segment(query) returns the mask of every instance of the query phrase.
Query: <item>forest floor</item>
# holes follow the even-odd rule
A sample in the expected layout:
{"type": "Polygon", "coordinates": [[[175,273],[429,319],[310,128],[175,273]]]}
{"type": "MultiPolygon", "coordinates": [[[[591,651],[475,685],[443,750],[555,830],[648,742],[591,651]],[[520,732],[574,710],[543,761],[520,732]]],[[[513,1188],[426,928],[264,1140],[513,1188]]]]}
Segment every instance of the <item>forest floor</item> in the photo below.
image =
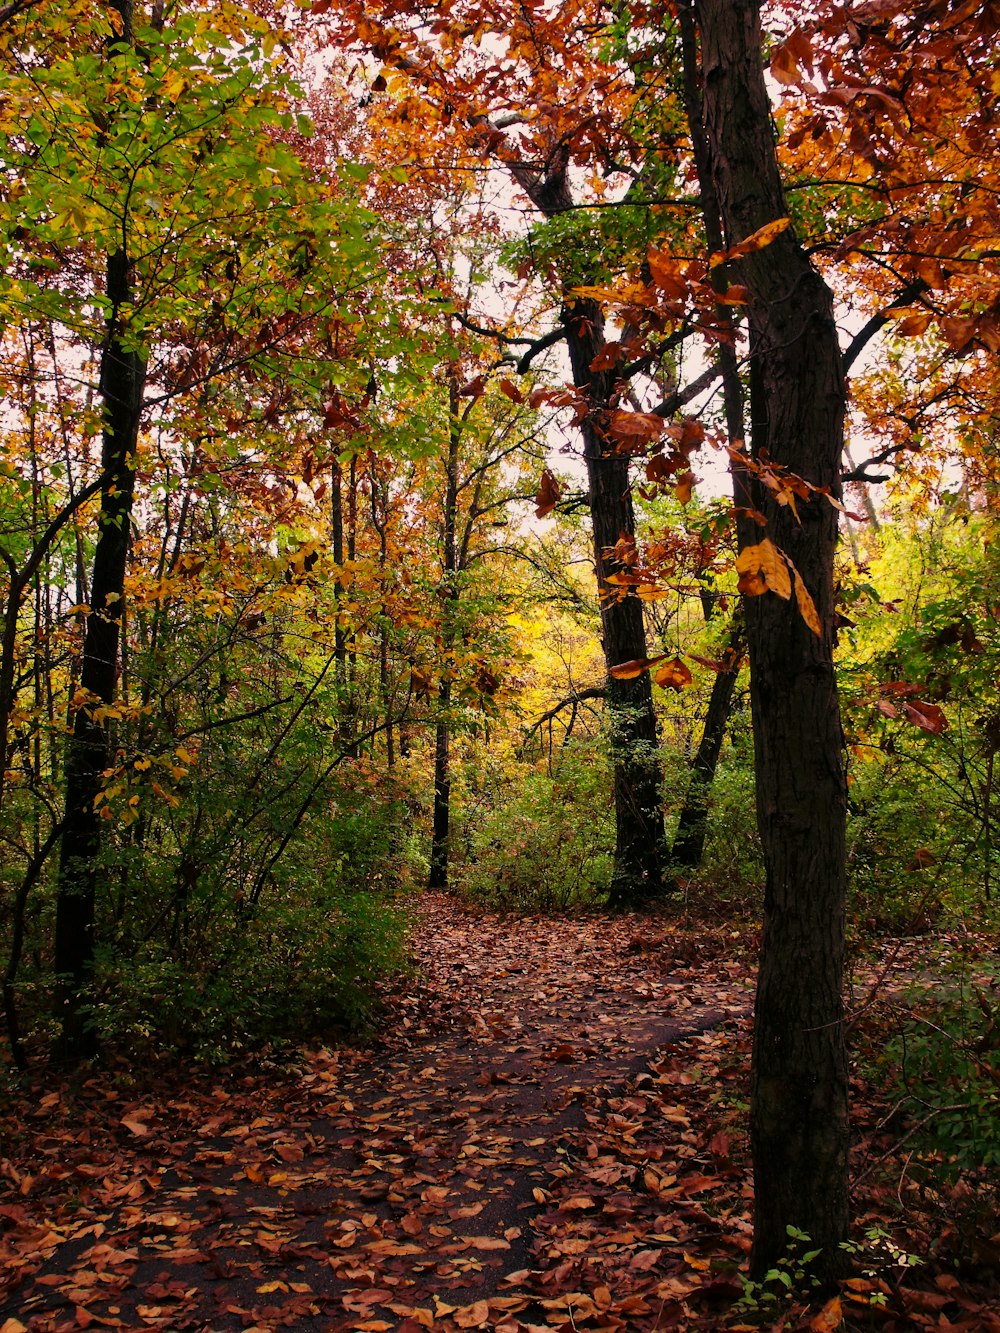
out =
{"type": "Polygon", "coordinates": [[[838,1298],[811,1303],[789,1267],[790,1293],[781,1301],[737,1306],[750,1240],[750,1187],[744,1129],[752,981],[744,931],[660,918],[588,916],[566,920],[469,915],[446,897],[423,898],[413,944],[417,967],[389,994],[385,1029],[366,1047],[319,1047],[222,1070],[142,1071],[111,1067],[72,1082],[40,1074],[16,1093],[2,1159],[0,1333],[62,1333],[67,1330],[370,1330],[701,1330],[966,1329],[1000,1333],[999,1236],[972,1241],[963,1230],[963,1196],[906,1187],[906,1143],[895,1146],[878,1094],[855,1078],[857,1209],[862,1228],[883,1228],[838,1298]],[[922,1258],[919,1268],[898,1263],[908,1253],[922,1258]]]}

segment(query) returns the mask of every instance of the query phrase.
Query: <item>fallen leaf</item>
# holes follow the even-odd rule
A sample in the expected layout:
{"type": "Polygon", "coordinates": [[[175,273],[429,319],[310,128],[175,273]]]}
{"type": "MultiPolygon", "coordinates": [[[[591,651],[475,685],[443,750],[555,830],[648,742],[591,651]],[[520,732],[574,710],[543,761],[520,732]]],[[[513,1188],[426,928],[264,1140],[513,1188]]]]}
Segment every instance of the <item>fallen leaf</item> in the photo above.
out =
{"type": "Polygon", "coordinates": [[[843,1315],[842,1304],[839,1296],[834,1296],[825,1304],[820,1312],[812,1318],[808,1326],[812,1333],[832,1333],[841,1328],[843,1321],[843,1315]]]}

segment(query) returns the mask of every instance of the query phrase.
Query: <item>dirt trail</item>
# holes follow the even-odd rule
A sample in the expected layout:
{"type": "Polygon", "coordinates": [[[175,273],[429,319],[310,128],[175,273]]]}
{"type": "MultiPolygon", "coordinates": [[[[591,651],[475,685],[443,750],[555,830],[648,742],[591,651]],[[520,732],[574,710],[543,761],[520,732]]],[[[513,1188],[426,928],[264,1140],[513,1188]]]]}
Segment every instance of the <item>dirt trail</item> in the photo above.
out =
{"type": "Polygon", "coordinates": [[[715,1278],[697,1257],[699,1242],[743,1256],[747,1231],[727,1134],[717,1128],[718,1043],[750,1004],[746,975],[737,964],[699,959],[693,938],[638,917],[562,921],[467,917],[445,898],[427,898],[415,942],[418,970],[393,998],[391,1025],[375,1047],[308,1052],[295,1069],[192,1082],[190,1087],[117,1087],[99,1076],[76,1096],[53,1094],[37,1108],[31,1156],[6,1170],[10,1193],[1,1206],[9,1294],[0,1308],[0,1333],[52,1333],[81,1328],[192,1330],[362,1330],[676,1327],[694,1292],[704,1302],[731,1299],[733,1281],[715,1278]],[[721,1190],[726,1205],[707,1208],[711,1192],[721,1190]]]}

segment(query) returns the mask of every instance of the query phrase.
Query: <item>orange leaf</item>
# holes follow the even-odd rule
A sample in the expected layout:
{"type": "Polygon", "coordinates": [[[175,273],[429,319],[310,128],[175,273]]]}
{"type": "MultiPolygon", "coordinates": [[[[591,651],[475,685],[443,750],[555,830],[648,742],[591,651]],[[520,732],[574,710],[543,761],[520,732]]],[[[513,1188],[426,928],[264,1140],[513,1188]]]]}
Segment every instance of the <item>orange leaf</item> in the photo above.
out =
{"type": "Polygon", "coordinates": [[[677,481],[674,488],[678,501],[685,505],[691,500],[694,485],[696,480],[693,473],[689,470],[680,476],[677,481]]]}
{"type": "Polygon", "coordinates": [[[654,284],[669,297],[682,300],[689,296],[689,285],[681,276],[679,266],[676,260],[671,259],[669,255],[654,248],[650,248],[648,255],[649,268],[654,284]]]}
{"type": "Polygon", "coordinates": [[[488,1302],[483,1299],[470,1305],[457,1308],[453,1316],[454,1321],[459,1328],[482,1328],[490,1321],[490,1308],[488,1302]]]}
{"type": "Polygon", "coordinates": [[[609,668],[609,674],[616,679],[636,679],[656,664],[665,660],[667,655],[663,654],[652,658],[633,659],[609,668]]]}
{"type": "Polygon", "coordinates": [[[791,581],[785,557],[767,537],[758,544],[747,546],[740,552],[736,562],[736,569],[740,576],[738,586],[740,592],[750,596],[757,596],[772,590],[785,601],[791,597],[791,581]]]}
{"type": "Polygon", "coordinates": [[[822,1309],[809,1323],[809,1329],[814,1333],[833,1333],[843,1325],[843,1313],[841,1301],[838,1296],[834,1296],[826,1303],[822,1309]]]}
{"type": "Polygon", "coordinates": [[[692,680],[692,675],[689,669],[677,656],[663,664],[655,673],[653,679],[662,688],[668,688],[680,691],[690,684],[692,680]]]}
{"type": "Polygon", "coordinates": [[[712,254],[709,267],[714,268],[730,260],[739,258],[764,248],[773,242],[775,238],[791,226],[791,218],[786,216],[767,223],[728,251],[712,254]]]}
{"type": "Polygon", "coordinates": [[[822,630],[814,602],[799,573],[795,569],[795,592],[797,604],[804,621],[817,636],[821,636],[822,630]]]}

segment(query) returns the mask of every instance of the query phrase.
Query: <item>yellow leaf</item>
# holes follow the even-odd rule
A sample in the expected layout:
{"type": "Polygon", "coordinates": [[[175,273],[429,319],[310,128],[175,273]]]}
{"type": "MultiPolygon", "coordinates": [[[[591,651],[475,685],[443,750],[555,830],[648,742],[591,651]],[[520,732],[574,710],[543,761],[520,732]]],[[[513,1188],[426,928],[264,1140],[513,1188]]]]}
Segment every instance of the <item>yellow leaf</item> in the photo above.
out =
{"type": "Polygon", "coordinates": [[[710,268],[714,268],[733,259],[737,259],[766,247],[779,235],[791,226],[791,218],[786,216],[767,223],[728,251],[714,253],[710,259],[710,268]]]}
{"type": "Polygon", "coordinates": [[[758,544],[745,547],[740,553],[736,562],[736,568],[739,575],[738,587],[740,592],[750,596],[757,596],[771,590],[786,601],[790,598],[792,589],[790,576],[785,558],[769,539],[765,538],[758,544]]]}
{"type": "Polygon", "coordinates": [[[817,636],[821,636],[822,630],[814,602],[809,592],[806,588],[799,573],[795,569],[795,591],[797,604],[804,620],[809,627],[817,636]]]}

